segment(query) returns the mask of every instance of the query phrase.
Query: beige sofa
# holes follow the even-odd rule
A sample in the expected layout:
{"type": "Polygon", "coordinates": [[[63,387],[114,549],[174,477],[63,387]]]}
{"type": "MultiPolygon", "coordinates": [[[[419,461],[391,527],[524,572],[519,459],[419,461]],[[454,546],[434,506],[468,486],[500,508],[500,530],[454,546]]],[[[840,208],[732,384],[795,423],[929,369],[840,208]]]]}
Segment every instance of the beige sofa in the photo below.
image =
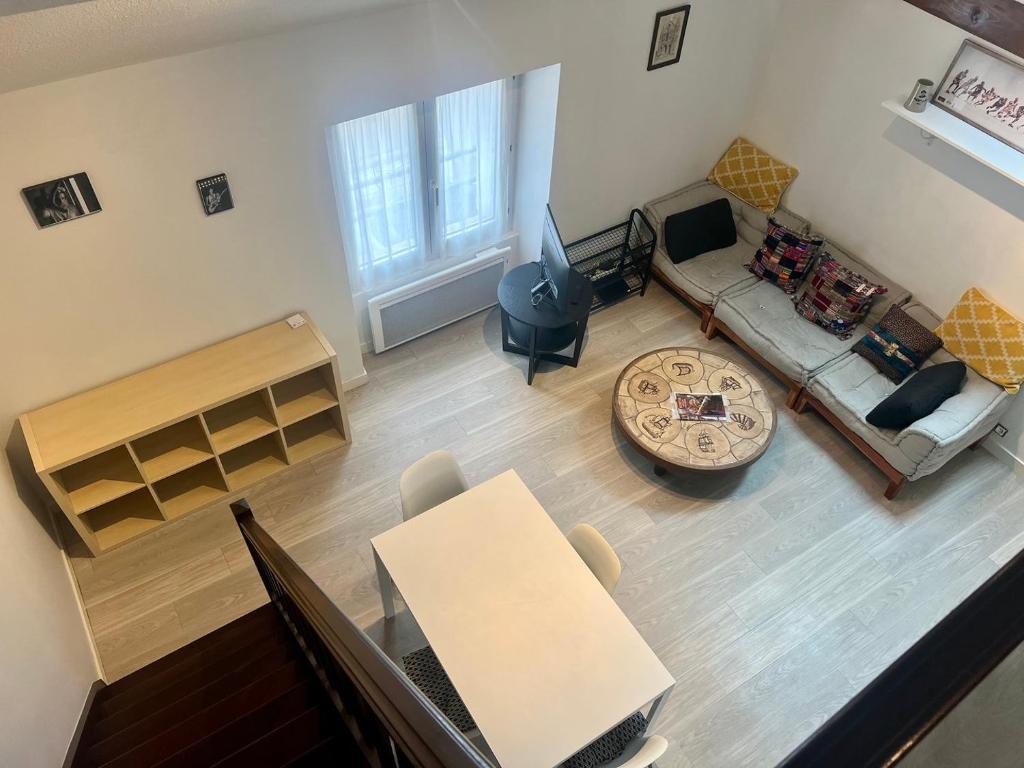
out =
{"type": "MultiPolygon", "coordinates": [[[[878,429],[865,421],[868,413],[897,387],[851,348],[863,334],[858,332],[849,340],[840,339],[797,314],[790,297],[773,284],[759,280],[745,268],[766,234],[768,216],[716,185],[705,180],[648,203],[644,211],[657,231],[659,244],[653,260],[654,278],[700,312],[702,329],[710,339],[722,332],[789,386],[788,405],[799,411],[814,408],[851,440],[890,480],[885,496],[893,499],[908,480],[916,480],[937,470],[963,449],[976,445],[988,435],[1013,400],[1007,392],[969,369],[964,389],[929,416],[900,431],[878,429]],[[723,197],[729,200],[737,226],[737,244],[673,265],[664,249],[664,221],[668,216],[723,197]]],[[[941,320],[929,309],[911,299],[911,292],[827,238],[824,249],[841,263],[889,289],[876,301],[862,327],[874,325],[893,304],[903,305],[909,314],[927,327],[935,328],[941,320]]],[[[779,222],[792,229],[810,231],[809,222],[782,207],[774,215],[779,222]]],[[[928,365],[954,359],[942,349],[928,361],[928,365]]]]}

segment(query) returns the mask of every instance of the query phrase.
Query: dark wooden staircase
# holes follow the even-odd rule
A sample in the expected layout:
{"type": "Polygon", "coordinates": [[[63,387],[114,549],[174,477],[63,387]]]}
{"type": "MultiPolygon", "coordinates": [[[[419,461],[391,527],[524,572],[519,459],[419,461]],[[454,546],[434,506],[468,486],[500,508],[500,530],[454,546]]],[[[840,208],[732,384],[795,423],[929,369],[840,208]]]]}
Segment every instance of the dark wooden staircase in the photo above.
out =
{"type": "Polygon", "coordinates": [[[369,765],[279,611],[272,603],[261,608],[100,690],[89,712],[72,767],[78,768],[198,768],[202,766],[262,768],[369,765]]]}

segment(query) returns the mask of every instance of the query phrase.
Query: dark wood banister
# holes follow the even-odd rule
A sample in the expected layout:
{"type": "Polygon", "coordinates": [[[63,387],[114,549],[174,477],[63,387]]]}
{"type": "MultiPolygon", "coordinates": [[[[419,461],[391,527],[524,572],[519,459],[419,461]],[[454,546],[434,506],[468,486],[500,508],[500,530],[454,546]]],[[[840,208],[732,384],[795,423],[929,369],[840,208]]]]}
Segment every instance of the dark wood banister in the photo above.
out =
{"type": "Polygon", "coordinates": [[[494,768],[489,761],[430,702],[396,665],[342,612],[255,519],[248,503],[243,498],[230,506],[258,570],[271,597],[311,657],[341,713],[373,765],[388,768],[494,768]]]}
{"type": "Polygon", "coordinates": [[[1003,659],[1024,642],[1024,552],[1020,553],[976,590],[840,710],[780,764],[778,768],[869,768],[894,766],[916,747],[1003,659]]]}

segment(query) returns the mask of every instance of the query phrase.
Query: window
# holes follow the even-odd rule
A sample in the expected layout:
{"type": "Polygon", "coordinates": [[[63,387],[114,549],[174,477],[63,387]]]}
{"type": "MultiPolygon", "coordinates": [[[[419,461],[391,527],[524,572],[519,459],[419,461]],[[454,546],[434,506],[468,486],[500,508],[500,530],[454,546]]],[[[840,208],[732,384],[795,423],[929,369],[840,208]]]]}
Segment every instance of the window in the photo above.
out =
{"type": "Polygon", "coordinates": [[[344,239],[354,291],[391,287],[468,257],[505,236],[509,217],[514,82],[500,80],[336,125],[332,132],[332,159],[344,239]]]}

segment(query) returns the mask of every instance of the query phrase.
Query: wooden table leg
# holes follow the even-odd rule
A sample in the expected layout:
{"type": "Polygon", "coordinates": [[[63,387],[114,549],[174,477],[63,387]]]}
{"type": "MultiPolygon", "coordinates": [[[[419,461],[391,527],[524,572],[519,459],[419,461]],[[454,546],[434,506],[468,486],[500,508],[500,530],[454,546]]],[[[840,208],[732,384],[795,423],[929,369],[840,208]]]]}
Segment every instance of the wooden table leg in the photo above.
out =
{"type": "Polygon", "coordinates": [[[582,320],[577,323],[577,333],[572,364],[573,367],[577,367],[581,354],[589,316],[589,312],[582,320]]]}
{"type": "Polygon", "coordinates": [[[381,596],[382,604],[385,617],[389,619],[395,617],[394,591],[391,577],[376,551],[377,550],[373,550],[374,558],[381,596]]]}

